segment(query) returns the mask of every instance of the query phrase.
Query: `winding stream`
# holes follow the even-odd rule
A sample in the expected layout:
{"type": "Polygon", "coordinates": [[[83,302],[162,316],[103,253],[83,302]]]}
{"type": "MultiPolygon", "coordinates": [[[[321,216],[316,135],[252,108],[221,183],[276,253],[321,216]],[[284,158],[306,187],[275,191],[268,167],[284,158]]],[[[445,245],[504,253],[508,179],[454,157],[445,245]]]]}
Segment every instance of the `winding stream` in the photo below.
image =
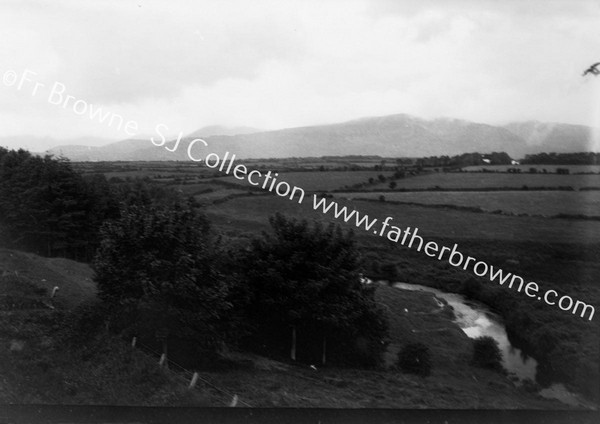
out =
{"type": "MultiPolygon", "coordinates": [[[[405,290],[432,292],[438,298],[443,299],[454,309],[455,321],[470,339],[489,335],[497,341],[503,356],[503,366],[511,374],[518,384],[522,384],[526,380],[536,381],[537,361],[521,350],[513,346],[508,339],[501,317],[491,311],[483,304],[469,300],[458,294],[444,292],[440,290],[425,286],[403,283],[395,283],[394,287],[405,290]]],[[[561,384],[556,383],[539,391],[541,396],[558,400],[568,405],[589,407],[592,406],[578,395],[570,392],[561,384]]]]}

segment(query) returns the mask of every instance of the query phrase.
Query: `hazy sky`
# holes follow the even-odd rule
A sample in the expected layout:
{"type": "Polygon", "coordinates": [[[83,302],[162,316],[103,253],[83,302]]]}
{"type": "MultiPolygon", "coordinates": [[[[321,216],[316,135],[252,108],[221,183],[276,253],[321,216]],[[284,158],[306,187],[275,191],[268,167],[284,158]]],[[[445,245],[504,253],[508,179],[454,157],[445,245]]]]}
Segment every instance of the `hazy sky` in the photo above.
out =
{"type": "Polygon", "coordinates": [[[170,133],[189,132],[206,125],[243,125],[267,129],[335,122],[366,116],[407,113],[427,118],[442,116],[491,123],[533,119],[600,126],[600,77],[580,76],[585,67],[600,61],[600,2],[591,0],[539,1],[322,1],[178,1],[140,0],[88,1],[75,0],[29,1],[0,0],[0,76],[7,76],[0,85],[0,136],[28,134],[58,138],[89,136],[121,139],[129,137],[122,128],[89,118],[90,105],[123,116],[125,120],[138,122],[140,134],[154,134],[155,125],[164,124],[170,133]],[[65,109],[48,101],[53,83],[63,84],[66,94],[82,101],[77,105],[88,114],[77,115],[70,104],[65,109]],[[20,78],[26,69],[31,72],[19,91],[11,70],[20,78]],[[33,96],[32,91],[36,82],[44,84],[33,96]]]}

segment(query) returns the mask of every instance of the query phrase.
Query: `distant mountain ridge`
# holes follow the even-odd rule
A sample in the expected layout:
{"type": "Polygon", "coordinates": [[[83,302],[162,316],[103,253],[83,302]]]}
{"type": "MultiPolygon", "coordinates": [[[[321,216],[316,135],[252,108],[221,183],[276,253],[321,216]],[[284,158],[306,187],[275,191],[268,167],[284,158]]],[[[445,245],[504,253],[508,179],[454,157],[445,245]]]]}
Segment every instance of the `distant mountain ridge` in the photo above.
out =
{"type": "MultiPolygon", "coordinates": [[[[534,121],[520,122],[497,126],[456,119],[444,118],[428,120],[404,114],[385,116],[367,117],[340,123],[262,131],[247,127],[229,127],[211,126],[200,129],[183,138],[175,152],[167,151],[164,147],[174,148],[176,141],[172,140],[161,147],[153,145],[149,138],[125,140],[99,147],[65,146],[49,149],[49,153],[61,155],[75,161],[153,160],[187,160],[187,145],[195,138],[203,138],[209,145],[204,150],[203,155],[213,152],[221,156],[227,151],[235,153],[238,158],[266,158],[359,155],[376,155],[390,157],[413,157],[453,155],[476,151],[484,153],[505,151],[513,158],[522,158],[527,154],[545,151],[568,152],[588,151],[592,145],[592,128],[579,125],[542,123],[534,121]]],[[[155,140],[161,139],[155,134],[155,140]]]]}
{"type": "Polygon", "coordinates": [[[528,121],[524,122],[511,123],[503,127],[524,139],[529,146],[534,147],[543,146],[546,152],[564,153],[590,151],[593,146],[592,139],[593,135],[591,127],[579,125],[552,123],[545,123],[537,121],[528,121]]]}
{"type": "Polygon", "coordinates": [[[211,126],[206,126],[195,131],[187,135],[186,137],[206,137],[218,135],[232,136],[236,135],[254,133],[261,132],[262,130],[255,128],[251,127],[239,126],[229,127],[217,125],[213,125],[211,126]]]}
{"type": "Polygon", "coordinates": [[[73,161],[107,161],[130,160],[139,160],[137,159],[122,159],[123,157],[132,158],[136,157],[136,152],[153,145],[149,138],[147,139],[129,139],[115,142],[101,146],[66,145],[53,148],[46,151],[45,153],[66,158],[73,161]]]}
{"type": "Polygon", "coordinates": [[[45,151],[46,146],[61,144],[82,146],[86,148],[90,146],[96,147],[105,145],[114,141],[109,139],[96,137],[81,137],[64,140],[57,140],[51,137],[43,137],[27,135],[21,135],[17,136],[10,136],[0,137],[0,146],[9,148],[10,149],[17,149],[22,148],[34,152],[45,151]]]}

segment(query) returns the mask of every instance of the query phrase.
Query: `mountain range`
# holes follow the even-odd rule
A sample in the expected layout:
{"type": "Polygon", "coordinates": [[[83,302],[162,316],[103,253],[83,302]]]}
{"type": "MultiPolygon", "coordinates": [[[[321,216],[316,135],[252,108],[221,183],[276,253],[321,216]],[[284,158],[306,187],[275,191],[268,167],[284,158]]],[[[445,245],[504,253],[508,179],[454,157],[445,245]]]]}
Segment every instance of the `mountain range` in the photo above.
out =
{"type": "MultiPolygon", "coordinates": [[[[335,124],[299,127],[268,131],[245,127],[225,127],[217,126],[205,127],[183,137],[176,152],[167,151],[164,147],[174,148],[176,141],[172,140],[161,147],[153,145],[149,137],[142,139],[129,139],[101,146],[63,145],[50,149],[46,153],[62,156],[74,161],[157,160],[187,160],[187,146],[192,139],[201,137],[209,144],[202,153],[199,144],[194,148],[198,157],[213,152],[222,157],[227,150],[240,158],[266,158],[359,155],[377,155],[387,157],[412,157],[454,155],[469,152],[487,153],[504,151],[514,158],[521,158],[527,154],[543,152],[576,152],[593,150],[593,129],[587,126],[533,121],[511,123],[503,126],[497,126],[455,119],[443,118],[428,120],[405,114],[362,118],[335,124]]],[[[154,134],[155,141],[161,140],[160,135],[154,134]]]]}

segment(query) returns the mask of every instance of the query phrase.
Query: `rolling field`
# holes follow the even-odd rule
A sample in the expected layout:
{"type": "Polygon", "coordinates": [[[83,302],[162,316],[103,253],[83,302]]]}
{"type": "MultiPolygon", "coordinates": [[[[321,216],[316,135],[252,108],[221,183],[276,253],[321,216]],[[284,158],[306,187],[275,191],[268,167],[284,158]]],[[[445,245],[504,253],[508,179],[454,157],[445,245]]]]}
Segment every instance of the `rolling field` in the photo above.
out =
{"type": "MultiPolygon", "coordinates": [[[[351,186],[355,184],[368,182],[369,178],[377,179],[380,174],[386,177],[390,177],[393,173],[389,171],[333,171],[329,172],[290,172],[280,173],[277,177],[278,181],[285,181],[290,184],[297,186],[307,191],[327,191],[344,188],[346,186],[351,186]]],[[[232,176],[222,178],[223,181],[234,183],[245,186],[250,186],[246,180],[239,180],[232,176]]],[[[263,175],[268,170],[263,170],[263,175]]]]}
{"type": "Polygon", "coordinates": [[[560,214],[595,216],[600,216],[600,191],[485,191],[481,192],[461,191],[452,192],[444,191],[422,191],[418,192],[367,192],[344,193],[336,196],[340,198],[371,199],[377,199],[384,194],[386,201],[395,201],[428,205],[451,205],[467,207],[478,207],[485,211],[491,212],[499,210],[508,213],[547,216],[554,216],[560,214]]]}
{"type": "MultiPolygon", "coordinates": [[[[362,214],[366,214],[381,221],[388,216],[394,217],[392,224],[402,228],[406,226],[417,227],[420,235],[433,238],[497,240],[570,243],[600,243],[600,222],[579,220],[560,220],[535,217],[521,217],[469,212],[412,205],[393,204],[385,202],[365,201],[349,201],[339,200],[340,204],[355,208],[362,214]]],[[[332,215],[313,210],[312,196],[307,196],[301,205],[284,198],[269,195],[234,199],[205,209],[210,220],[218,226],[235,234],[242,232],[255,232],[268,228],[268,217],[278,212],[301,219],[318,220],[343,224],[343,220],[337,219],[332,215]]],[[[358,236],[373,239],[383,239],[356,228],[351,221],[344,227],[354,229],[358,236]]]]}
{"type": "Polygon", "coordinates": [[[168,186],[173,189],[178,191],[187,196],[192,196],[201,195],[208,192],[210,189],[214,192],[223,191],[235,190],[235,188],[226,187],[217,183],[215,183],[210,180],[206,180],[205,182],[187,184],[169,183],[168,186]]]}
{"type": "Polygon", "coordinates": [[[241,190],[221,188],[220,190],[216,190],[212,192],[205,193],[194,195],[194,199],[201,204],[207,204],[227,198],[230,196],[243,195],[248,192],[245,190],[241,190]]]}
{"type": "MultiPolygon", "coordinates": [[[[512,188],[533,187],[551,187],[568,186],[578,189],[582,187],[600,187],[600,175],[582,175],[534,174],[488,173],[473,172],[451,173],[443,173],[439,172],[396,180],[397,189],[428,189],[433,188],[456,189],[476,189],[508,187],[512,188]]],[[[389,189],[389,181],[369,187],[371,191],[389,189]]]]}

